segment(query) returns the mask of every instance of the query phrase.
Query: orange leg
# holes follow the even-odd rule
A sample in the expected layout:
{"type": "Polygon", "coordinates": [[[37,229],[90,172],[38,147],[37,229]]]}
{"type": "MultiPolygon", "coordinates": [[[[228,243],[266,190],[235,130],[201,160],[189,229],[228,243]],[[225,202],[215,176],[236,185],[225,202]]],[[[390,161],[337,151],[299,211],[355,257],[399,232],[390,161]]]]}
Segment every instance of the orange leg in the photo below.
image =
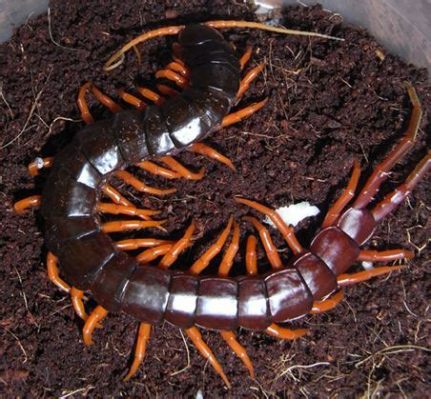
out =
{"type": "Polygon", "coordinates": [[[203,340],[200,331],[196,327],[192,327],[185,330],[186,334],[187,334],[203,357],[208,360],[217,373],[221,376],[227,387],[230,388],[231,386],[229,381],[222,368],[222,367],[211,350],[208,346],[203,340]]]}
{"type": "Polygon", "coordinates": [[[344,297],[344,292],[343,290],[339,290],[333,295],[327,299],[320,301],[315,301],[313,304],[312,310],[309,312],[312,314],[317,314],[325,312],[332,309],[339,304],[344,297]]]}
{"type": "Polygon", "coordinates": [[[190,246],[193,234],[195,229],[195,224],[193,220],[191,224],[187,229],[183,237],[174,244],[169,252],[167,252],[160,262],[159,267],[164,269],[168,268],[176,261],[178,257],[184,250],[190,246]]]}
{"type": "Polygon", "coordinates": [[[279,339],[288,340],[293,340],[301,337],[307,333],[309,331],[306,329],[300,329],[292,330],[285,328],[279,326],[273,323],[264,331],[269,335],[279,339]]]}
{"type": "Polygon", "coordinates": [[[21,200],[16,202],[14,205],[14,209],[16,213],[21,214],[23,213],[30,208],[39,207],[41,203],[41,195],[33,195],[21,200]]]}
{"type": "Polygon", "coordinates": [[[118,112],[123,109],[109,97],[101,92],[99,89],[90,82],[87,82],[80,88],[77,103],[83,119],[88,125],[94,123],[94,119],[89,111],[88,104],[85,98],[86,94],[90,92],[94,95],[99,102],[100,102],[112,112],[118,112]]]}
{"type": "Polygon", "coordinates": [[[166,69],[169,69],[180,74],[181,75],[185,78],[187,78],[188,77],[190,72],[189,71],[184,65],[179,63],[175,61],[173,61],[166,66],[166,69]]]}
{"type": "Polygon", "coordinates": [[[237,99],[240,99],[247,90],[248,90],[251,83],[263,70],[264,68],[264,64],[260,64],[248,72],[242,80],[241,80],[239,89],[236,96],[237,99]]]}
{"type": "Polygon", "coordinates": [[[373,269],[359,272],[350,274],[342,274],[337,277],[337,281],[339,286],[345,286],[355,284],[361,282],[366,281],[374,277],[387,274],[405,268],[405,266],[382,266],[373,269]]]}
{"type": "Polygon", "coordinates": [[[135,96],[129,93],[122,89],[121,89],[119,90],[118,91],[118,95],[127,103],[133,106],[137,109],[141,111],[145,109],[148,105],[143,101],[135,96]]]}
{"type": "Polygon", "coordinates": [[[134,204],[132,203],[119,193],[116,189],[111,186],[107,184],[106,184],[102,186],[102,192],[115,203],[124,206],[130,207],[134,207],[134,204]]]}
{"type": "Polygon", "coordinates": [[[411,84],[407,82],[407,90],[413,107],[408,126],[407,131],[403,138],[393,149],[387,156],[375,169],[358,196],[353,205],[354,208],[362,209],[370,203],[377,193],[382,183],[387,179],[389,170],[410,150],[413,145],[420,126],[422,115],[422,108],[418,97],[415,90],[411,84]]]}
{"type": "Polygon", "coordinates": [[[145,98],[148,99],[157,105],[161,105],[163,103],[164,99],[164,98],[157,93],[152,90],[145,87],[137,87],[138,92],[145,98]]]}
{"type": "Polygon", "coordinates": [[[37,158],[32,162],[28,165],[28,171],[31,176],[36,176],[38,175],[40,170],[45,168],[49,168],[52,166],[54,158],[52,157],[41,158],[37,158]]]}
{"type": "Polygon", "coordinates": [[[170,156],[164,156],[160,158],[160,160],[181,176],[189,180],[199,180],[203,178],[205,172],[205,168],[202,168],[199,172],[195,173],[192,172],[186,168],[180,163],[170,156]]]}
{"type": "Polygon", "coordinates": [[[236,171],[236,169],[231,160],[214,149],[205,144],[201,143],[196,143],[191,145],[188,149],[189,151],[203,155],[220,162],[224,164],[234,171],[236,171]]]}
{"type": "Polygon", "coordinates": [[[104,233],[125,232],[123,231],[139,230],[149,228],[160,228],[165,221],[164,220],[160,221],[156,221],[150,220],[152,221],[130,220],[122,220],[118,221],[114,221],[108,222],[102,224],[102,230],[104,233]]]}
{"type": "Polygon", "coordinates": [[[385,196],[372,210],[371,212],[374,218],[377,222],[393,211],[403,202],[420,180],[424,178],[425,174],[431,169],[431,150],[429,150],[427,155],[423,158],[415,168],[409,175],[403,184],[402,184],[393,191],[385,196]]]}
{"type": "Polygon", "coordinates": [[[248,370],[251,378],[255,379],[255,376],[253,364],[247,353],[245,348],[238,342],[235,334],[231,331],[221,331],[220,334],[232,350],[241,360],[248,370]]]}
{"type": "Polygon", "coordinates": [[[392,250],[379,251],[371,250],[361,250],[358,257],[358,261],[369,261],[374,262],[378,261],[385,262],[402,259],[406,259],[410,260],[410,259],[414,258],[414,253],[411,251],[403,249],[396,249],[392,250]]]}
{"type": "Polygon", "coordinates": [[[328,227],[335,222],[338,218],[341,212],[354,196],[360,175],[360,167],[358,161],[354,159],[354,166],[351,178],[346,188],[338,199],[334,204],[328,211],[324,220],[322,224],[322,228],[328,227]]]}
{"type": "Polygon", "coordinates": [[[71,287],[70,292],[72,305],[77,315],[83,320],[87,320],[88,316],[85,310],[85,305],[84,307],[83,300],[84,292],[74,287],[71,287]]]}
{"type": "Polygon", "coordinates": [[[46,264],[47,262],[47,269],[49,280],[57,286],[57,287],[66,292],[70,292],[70,286],[59,277],[58,263],[58,259],[57,258],[52,252],[48,252],[47,257],[46,264]]]}
{"type": "Polygon", "coordinates": [[[155,76],[157,77],[155,78],[165,78],[175,82],[180,88],[182,88],[186,87],[187,83],[187,79],[179,74],[169,69],[164,69],[156,72],[155,76]]]}
{"type": "Polygon", "coordinates": [[[234,228],[233,233],[232,240],[229,246],[226,251],[224,256],[220,264],[218,273],[220,277],[224,277],[228,276],[230,270],[233,264],[234,259],[239,249],[239,245],[240,233],[239,225],[235,222],[233,224],[234,228]]]}
{"type": "Polygon", "coordinates": [[[84,344],[88,346],[93,344],[92,335],[96,327],[100,326],[100,322],[107,316],[108,312],[102,306],[98,305],[92,312],[88,317],[84,325],[83,330],[83,338],[84,344]]]}
{"type": "Polygon", "coordinates": [[[262,213],[268,216],[283,236],[288,245],[294,254],[297,255],[303,252],[303,248],[295,236],[293,228],[285,224],[285,223],[280,216],[276,211],[257,202],[238,197],[234,199],[240,203],[247,205],[252,208],[257,210],[262,213]]]}
{"type": "Polygon", "coordinates": [[[164,244],[172,244],[172,241],[158,239],[152,238],[139,238],[137,239],[127,239],[119,241],[115,243],[117,249],[125,251],[134,250],[142,248],[146,248],[158,246],[164,244]]]}
{"type": "Polygon", "coordinates": [[[140,253],[136,258],[138,262],[143,264],[147,264],[159,257],[164,255],[169,252],[172,248],[174,244],[163,244],[146,250],[140,253]]]}
{"type": "Polygon", "coordinates": [[[239,122],[244,119],[250,116],[254,113],[261,109],[266,103],[268,99],[265,99],[259,102],[255,103],[254,103],[244,108],[230,114],[223,118],[222,124],[221,127],[223,128],[239,122]]]}
{"type": "Polygon", "coordinates": [[[182,177],[182,176],[178,174],[178,173],[166,168],[164,168],[150,161],[144,161],[137,164],[135,165],[142,169],[146,171],[155,175],[158,175],[167,179],[177,179],[182,177]]]}
{"type": "Polygon", "coordinates": [[[159,189],[152,187],[148,186],[144,183],[135,177],[130,173],[126,171],[122,170],[121,171],[115,172],[115,176],[119,178],[136,189],[138,191],[146,193],[155,195],[162,196],[168,195],[176,192],[176,189],[159,189]]]}
{"type": "Polygon", "coordinates": [[[277,249],[272,240],[269,232],[256,218],[252,217],[244,217],[244,221],[245,220],[249,222],[252,223],[258,232],[266,253],[270,263],[273,269],[280,269],[282,266],[282,262],[277,250],[277,249]]]}
{"type": "Polygon", "coordinates": [[[163,84],[156,84],[156,86],[160,93],[161,93],[166,96],[171,97],[175,96],[179,94],[179,92],[167,85],[163,84]]]}
{"type": "Polygon", "coordinates": [[[127,375],[125,376],[124,381],[127,381],[135,375],[138,370],[144,359],[145,354],[147,345],[150,338],[151,330],[151,324],[145,323],[140,323],[138,333],[135,349],[133,362],[127,375]]]}
{"type": "Polygon", "coordinates": [[[247,47],[247,48],[243,55],[241,56],[240,61],[240,66],[241,70],[243,70],[245,66],[249,61],[251,57],[252,53],[252,47],[247,47]]]}
{"type": "Polygon", "coordinates": [[[230,217],[227,227],[223,231],[215,243],[197,260],[193,264],[189,269],[189,273],[197,275],[208,266],[211,260],[220,252],[224,245],[230,233],[233,221],[233,217],[230,217]]]}
{"type": "Polygon", "coordinates": [[[250,235],[247,240],[246,249],[246,264],[247,274],[250,275],[256,275],[257,273],[257,256],[256,252],[257,244],[257,240],[255,236],[254,235],[250,235]]]}
{"type": "Polygon", "coordinates": [[[140,217],[142,219],[147,220],[151,220],[150,216],[155,215],[160,213],[160,211],[147,209],[141,209],[134,207],[127,206],[115,204],[98,202],[96,210],[102,213],[114,214],[116,215],[121,214],[140,217]]]}

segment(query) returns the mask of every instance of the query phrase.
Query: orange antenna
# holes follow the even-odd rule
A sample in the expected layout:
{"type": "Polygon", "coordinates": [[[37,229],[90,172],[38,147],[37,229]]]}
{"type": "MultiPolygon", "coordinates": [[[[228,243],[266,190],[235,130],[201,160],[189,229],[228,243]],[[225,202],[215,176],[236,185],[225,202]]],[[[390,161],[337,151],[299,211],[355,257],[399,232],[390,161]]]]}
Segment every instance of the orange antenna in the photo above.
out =
{"type": "MultiPolygon", "coordinates": [[[[313,37],[317,37],[332,40],[344,41],[344,39],[316,32],[302,31],[289,29],[282,27],[278,27],[256,22],[229,20],[217,20],[213,21],[208,21],[203,23],[204,25],[218,29],[241,28],[258,29],[281,34],[313,37]]],[[[119,50],[110,57],[103,67],[104,72],[113,70],[122,64],[124,60],[124,54],[129,50],[139,44],[154,38],[178,34],[181,30],[185,28],[185,25],[178,25],[160,28],[144,33],[133,39],[126,44],[119,50]]]]}

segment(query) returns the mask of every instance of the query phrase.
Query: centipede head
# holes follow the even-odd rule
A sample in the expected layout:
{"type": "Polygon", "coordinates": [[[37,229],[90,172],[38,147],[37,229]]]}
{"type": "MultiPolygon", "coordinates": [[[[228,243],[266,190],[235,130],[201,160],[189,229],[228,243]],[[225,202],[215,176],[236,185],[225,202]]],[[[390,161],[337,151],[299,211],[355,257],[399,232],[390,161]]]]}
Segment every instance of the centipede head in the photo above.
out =
{"type": "Polygon", "coordinates": [[[179,33],[179,42],[181,46],[192,46],[202,44],[209,41],[219,41],[223,40],[222,34],[217,30],[207,26],[199,24],[192,24],[187,26],[179,33]]]}

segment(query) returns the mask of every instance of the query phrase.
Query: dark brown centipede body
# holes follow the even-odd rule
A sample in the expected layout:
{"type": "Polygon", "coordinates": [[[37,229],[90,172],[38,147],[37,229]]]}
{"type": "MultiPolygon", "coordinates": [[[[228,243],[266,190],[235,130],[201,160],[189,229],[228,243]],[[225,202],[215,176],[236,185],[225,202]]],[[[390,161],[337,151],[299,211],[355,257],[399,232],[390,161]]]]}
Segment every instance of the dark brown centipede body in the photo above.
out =
{"type": "MultiPolygon", "coordinates": [[[[94,123],[78,133],[70,144],[56,156],[42,196],[41,211],[45,225],[45,238],[48,249],[57,257],[61,273],[69,284],[79,290],[90,290],[98,304],[109,312],[124,312],[144,323],[153,324],[166,320],[176,326],[187,329],[197,326],[229,333],[239,327],[271,333],[272,326],[303,316],[313,310],[315,302],[323,300],[344,285],[388,272],[397,268],[377,268],[355,278],[345,274],[355,261],[364,259],[369,253],[360,249],[371,237],[378,222],[400,204],[431,167],[431,152],[424,158],[401,186],[371,209],[367,207],[377,193],[389,170],[413,144],[421,119],[421,107],[413,87],[407,86],[413,109],[406,135],[370,177],[351,207],[344,210],[353,197],[359,176],[359,166],[356,162],[349,187],[330,210],[308,250],[302,248],[292,231],[274,211],[253,201],[238,198],[237,202],[250,206],[270,217],[285,239],[294,255],[285,265],[272,264],[274,270],[264,275],[253,275],[231,278],[221,275],[216,277],[180,272],[163,268],[142,266],[137,260],[121,251],[103,230],[97,215],[97,207],[102,187],[113,173],[152,156],[175,153],[204,138],[218,128],[235,103],[240,85],[241,72],[240,61],[231,47],[217,31],[205,25],[190,25],[181,30],[176,51],[190,71],[189,85],[177,96],[168,99],[160,106],[149,106],[145,111],[131,110],[118,112],[112,119],[94,123]]],[[[409,251],[398,251],[394,258],[401,259],[411,256],[409,251]]],[[[373,259],[385,260],[390,258],[377,254],[373,259]]]]}

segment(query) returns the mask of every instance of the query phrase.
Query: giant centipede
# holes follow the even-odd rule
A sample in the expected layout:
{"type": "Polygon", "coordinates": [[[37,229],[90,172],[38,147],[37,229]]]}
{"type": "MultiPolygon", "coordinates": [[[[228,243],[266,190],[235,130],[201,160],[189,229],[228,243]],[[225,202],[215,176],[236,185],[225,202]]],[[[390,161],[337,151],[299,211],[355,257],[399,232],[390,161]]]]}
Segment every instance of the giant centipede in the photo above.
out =
{"type": "Polygon", "coordinates": [[[91,344],[93,330],[109,312],[126,312],[140,322],[134,358],[126,380],[135,374],[143,360],[152,325],[165,320],[184,330],[203,356],[207,359],[229,387],[229,381],[215,355],[203,340],[198,327],[218,331],[254,377],[253,364],[233,331],[238,328],[262,331],[281,339],[295,339],[307,333],[304,329],[293,330],[279,325],[308,314],[328,311],[342,300],[344,286],[399,270],[402,266],[383,266],[355,273],[345,273],[358,260],[385,261],[412,258],[414,253],[403,249],[384,251],[360,250],[371,237],[377,224],[406,198],[431,167],[431,150],[418,164],[403,183],[374,206],[369,206],[391,169],[413,145],[421,122],[421,104],[413,86],[406,82],[412,109],[406,133],[369,177],[359,194],[354,198],[360,175],[359,162],[354,162],[352,175],[346,189],[328,211],[308,250],[300,244],[292,227],[287,225],[276,211],[253,200],[236,197],[236,201],[268,216],[282,235],[293,255],[288,261],[282,260],[267,229],[254,216],[246,218],[257,230],[272,269],[266,274],[257,274],[256,253],[257,237],[249,235],[246,246],[246,275],[234,278],[229,276],[240,241],[239,225],[232,218],[215,243],[184,272],[170,268],[190,245],[197,226],[192,222],[181,239],[175,242],[150,238],[113,241],[107,233],[149,228],[161,228],[164,221],[152,220],[157,211],[137,208],[106,182],[114,175],[141,191],[165,196],[173,191],[149,187],[123,169],[133,164],[167,178],[201,179],[204,174],[190,172],[170,156],[186,149],[208,156],[234,169],[232,161],[200,142],[211,133],[251,115],[265,105],[265,100],[229,114],[257,75],[263,70],[261,64],[241,79],[241,72],[250,57],[250,50],[239,58],[232,47],[216,29],[238,27],[262,29],[275,32],[334,38],[316,33],[293,31],[245,21],[211,21],[206,23],[165,27],[146,32],[125,45],[107,61],[104,70],[109,71],[121,64],[127,51],[148,39],[169,35],[178,35],[178,42],[174,47],[174,61],[155,76],[174,80],[183,90],[178,94],[163,84],[158,89],[168,98],[143,87],[139,93],[156,104],[147,106],[139,99],[125,92],[120,93],[122,98],[137,109],[122,110],[89,82],[81,88],[78,103],[84,121],[88,123],[58,155],[30,164],[30,173],[35,174],[43,167],[51,167],[43,193],[17,202],[14,209],[19,213],[32,206],[39,206],[44,222],[44,238],[49,251],[47,262],[49,278],[61,289],[70,293],[74,310],[84,320],[83,335],[85,344],[91,344]],[[84,98],[89,91],[114,112],[113,118],[94,122],[84,98]],[[201,276],[202,272],[221,251],[232,231],[232,239],[222,259],[217,276],[201,276]],[[98,213],[131,215],[141,219],[101,223],[98,213]],[[85,290],[91,293],[98,305],[88,316],[83,301],[85,290]],[[157,155],[171,169],[160,167],[147,159],[157,155]],[[123,251],[151,247],[134,258],[123,251]],[[111,199],[112,203],[101,202],[102,194],[111,199]]]}

